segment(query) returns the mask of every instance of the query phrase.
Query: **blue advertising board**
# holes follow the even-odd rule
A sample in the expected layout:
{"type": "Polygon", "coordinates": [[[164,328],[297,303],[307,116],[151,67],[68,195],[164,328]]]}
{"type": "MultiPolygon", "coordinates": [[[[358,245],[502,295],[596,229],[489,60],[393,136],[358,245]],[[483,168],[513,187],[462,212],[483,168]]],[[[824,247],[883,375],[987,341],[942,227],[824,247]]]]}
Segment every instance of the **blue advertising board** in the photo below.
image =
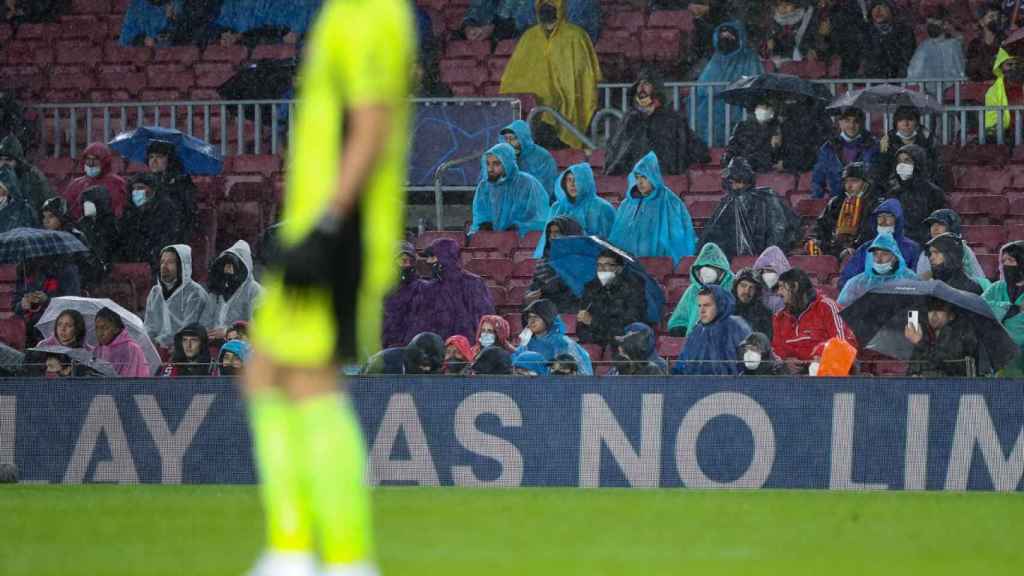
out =
{"type": "MultiPolygon", "coordinates": [[[[1001,380],[638,378],[381,378],[352,380],[351,391],[369,446],[371,480],[384,485],[745,488],[867,490],[1022,490],[1024,473],[1024,381],[1001,380]]],[[[0,462],[16,462],[22,481],[49,483],[111,482],[182,483],[249,483],[255,480],[244,405],[231,381],[216,379],[151,380],[0,380],[0,462]]]]}

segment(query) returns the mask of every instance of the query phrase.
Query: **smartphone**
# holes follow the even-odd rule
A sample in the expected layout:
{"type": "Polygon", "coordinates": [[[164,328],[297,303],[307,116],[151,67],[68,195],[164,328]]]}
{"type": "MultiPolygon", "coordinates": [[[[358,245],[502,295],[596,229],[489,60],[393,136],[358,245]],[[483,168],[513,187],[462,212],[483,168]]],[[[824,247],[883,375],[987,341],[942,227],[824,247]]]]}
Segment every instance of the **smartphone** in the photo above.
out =
{"type": "Polygon", "coordinates": [[[918,311],[913,310],[908,312],[908,324],[914,326],[916,330],[920,330],[919,318],[918,311]]]}

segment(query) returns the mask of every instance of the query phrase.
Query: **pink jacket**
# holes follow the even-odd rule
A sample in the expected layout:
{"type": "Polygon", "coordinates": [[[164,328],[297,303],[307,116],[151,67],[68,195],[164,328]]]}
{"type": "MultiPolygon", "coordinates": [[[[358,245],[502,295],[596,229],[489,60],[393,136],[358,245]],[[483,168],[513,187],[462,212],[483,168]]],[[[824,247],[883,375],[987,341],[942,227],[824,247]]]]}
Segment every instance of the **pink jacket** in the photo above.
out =
{"type": "Polygon", "coordinates": [[[108,346],[99,345],[95,350],[95,357],[100,360],[104,360],[111,363],[120,377],[150,377],[152,374],[145,355],[142,349],[132,338],[125,328],[108,346]]]}

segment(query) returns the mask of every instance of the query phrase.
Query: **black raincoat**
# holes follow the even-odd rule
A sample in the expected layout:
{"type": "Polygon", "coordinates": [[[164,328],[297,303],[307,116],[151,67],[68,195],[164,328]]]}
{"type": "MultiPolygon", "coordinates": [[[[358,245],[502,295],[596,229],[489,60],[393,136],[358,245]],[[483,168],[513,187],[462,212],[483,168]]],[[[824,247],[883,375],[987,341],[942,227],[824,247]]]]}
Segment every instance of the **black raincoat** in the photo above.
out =
{"type": "Polygon", "coordinates": [[[802,227],[800,219],[785,200],[777,195],[769,188],[752,186],[742,191],[728,191],[702,232],[700,244],[716,243],[730,259],[739,255],[759,255],[770,246],[777,246],[786,252],[802,239],[802,227]]]}
{"type": "MultiPolygon", "coordinates": [[[[579,308],[579,299],[548,263],[547,254],[550,250],[551,242],[545,242],[544,257],[537,262],[532,280],[528,291],[540,291],[540,298],[547,299],[553,302],[560,313],[576,313],[579,308]]],[[[549,221],[544,231],[547,235],[547,228],[556,224],[562,236],[578,236],[583,234],[582,226],[573,219],[567,216],[558,216],[549,221]]]]}
{"type": "Polygon", "coordinates": [[[759,332],[767,336],[770,342],[772,331],[773,312],[764,304],[762,295],[765,287],[759,275],[750,268],[744,268],[739,271],[734,278],[732,291],[736,299],[734,315],[743,318],[754,332],[759,332]],[[737,295],[737,287],[742,281],[752,282],[756,287],[756,292],[750,303],[744,304],[737,295]]]}
{"type": "Polygon", "coordinates": [[[930,236],[929,227],[923,222],[934,211],[949,206],[944,191],[932,181],[932,175],[928,169],[930,163],[926,149],[911,143],[900,148],[897,153],[907,153],[914,159],[914,172],[911,178],[904,181],[891,172],[887,196],[898,199],[904,211],[905,229],[905,236],[921,244],[927,242],[930,236]]]}

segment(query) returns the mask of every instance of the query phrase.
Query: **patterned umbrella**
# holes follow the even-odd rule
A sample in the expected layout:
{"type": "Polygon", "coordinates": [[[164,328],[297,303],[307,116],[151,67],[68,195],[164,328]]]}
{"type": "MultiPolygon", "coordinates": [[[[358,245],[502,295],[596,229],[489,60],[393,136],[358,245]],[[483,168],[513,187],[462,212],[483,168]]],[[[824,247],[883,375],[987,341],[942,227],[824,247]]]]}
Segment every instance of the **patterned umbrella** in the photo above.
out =
{"type": "Polygon", "coordinates": [[[87,247],[77,238],[72,234],[66,232],[32,228],[16,228],[0,235],[0,263],[19,263],[29,259],[55,256],[89,251],[87,247]]]}
{"type": "Polygon", "coordinates": [[[833,112],[838,112],[847,108],[856,108],[868,113],[890,113],[901,107],[909,107],[918,109],[922,113],[942,113],[943,105],[926,94],[891,84],[882,84],[867,88],[848,92],[835,99],[827,109],[833,112]]]}

